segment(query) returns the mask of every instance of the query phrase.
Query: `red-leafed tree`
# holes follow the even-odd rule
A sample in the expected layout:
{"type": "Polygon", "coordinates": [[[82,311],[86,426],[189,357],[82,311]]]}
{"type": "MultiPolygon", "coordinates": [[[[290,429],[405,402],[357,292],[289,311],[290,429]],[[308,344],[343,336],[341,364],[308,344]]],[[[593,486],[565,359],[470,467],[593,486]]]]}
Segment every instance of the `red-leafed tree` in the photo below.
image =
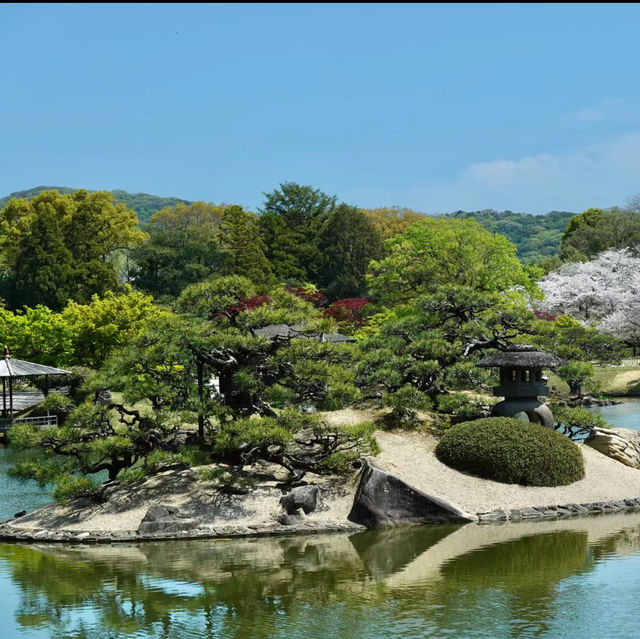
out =
{"type": "Polygon", "coordinates": [[[371,304],[367,298],[361,297],[359,298],[346,298],[336,301],[324,310],[324,315],[330,317],[340,323],[341,327],[351,328],[355,328],[361,325],[363,321],[363,309],[371,304]]]}

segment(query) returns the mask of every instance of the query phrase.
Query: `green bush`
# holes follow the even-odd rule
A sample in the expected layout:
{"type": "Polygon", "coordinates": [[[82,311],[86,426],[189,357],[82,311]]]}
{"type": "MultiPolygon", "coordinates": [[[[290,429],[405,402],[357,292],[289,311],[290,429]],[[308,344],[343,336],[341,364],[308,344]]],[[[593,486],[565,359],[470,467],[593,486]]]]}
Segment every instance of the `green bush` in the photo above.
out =
{"type": "Polygon", "coordinates": [[[437,409],[441,412],[452,415],[471,419],[479,417],[482,413],[483,405],[480,401],[474,400],[462,393],[452,393],[440,395],[437,400],[437,409]]]}
{"type": "Polygon", "coordinates": [[[383,405],[391,407],[392,411],[381,418],[379,426],[386,430],[398,429],[405,430],[417,430],[424,424],[418,415],[418,410],[428,410],[432,408],[432,404],[429,398],[422,392],[411,385],[407,384],[394,392],[386,396],[383,400],[383,405]]]}
{"type": "Polygon", "coordinates": [[[556,486],[569,484],[584,478],[584,464],[582,454],[578,446],[560,433],[540,425],[509,418],[493,417],[458,424],[450,428],[444,435],[435,450],[437,458],[447,465],[458,470],[501,482],[533,486],[556,486]]]}
{"type": "Polygon", "coordinates": [[[69,414],[76,408],[76,404],[68,396],[55,392],[50,392],[41,403],[32,410],[31,416],[44,416],[48,414],[56,415],[58,419],[58,424],[61,425],[65,422],[69,414]]]}

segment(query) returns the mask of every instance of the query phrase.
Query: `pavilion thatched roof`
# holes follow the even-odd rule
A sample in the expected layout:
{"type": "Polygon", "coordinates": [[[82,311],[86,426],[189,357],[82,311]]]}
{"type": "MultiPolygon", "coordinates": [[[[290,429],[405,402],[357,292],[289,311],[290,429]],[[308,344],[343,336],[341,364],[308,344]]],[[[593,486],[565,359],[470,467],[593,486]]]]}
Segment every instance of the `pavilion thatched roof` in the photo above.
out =
{"type": "Polygon", "coordinates": [[[258,337],[263,337],[271,340],[275,340],[279,338],[285,338],[304,337],[322,342],[336,343],[355,342],[354,338],[338,333],[307,333],[304,326],[291,326],[283,324],[270,325],[254,330],[254,335],[258,337]]]}
{"type": "Polygon", "coordinates": [[[61,375],[70,374],[70,371],[21,360],[8,357],[0,358],[0,377],[26,377],[44,375],[61,375]]]}
{"type": "Polygon", "coordinates": [[[527,369],[536,367],[550,369],[556,369],[567,364],[565,360],[553,354],[537,350],[534,346],[525,344],[513,344],[505,350],[488,356],[478,362],[476,366],[483,367],[506,367],[518,369],[527,369]]]}

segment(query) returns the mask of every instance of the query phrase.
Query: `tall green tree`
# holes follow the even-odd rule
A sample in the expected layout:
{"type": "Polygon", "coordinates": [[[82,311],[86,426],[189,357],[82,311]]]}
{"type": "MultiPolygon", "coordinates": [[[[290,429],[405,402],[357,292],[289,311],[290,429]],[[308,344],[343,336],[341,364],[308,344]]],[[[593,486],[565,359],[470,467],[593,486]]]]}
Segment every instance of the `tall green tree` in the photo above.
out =
{"type": "Polygon", "coordinates": [[[257,216],[246,212],[240,206],[234,205],[225,208],[222,214],[221,235],[222,245],[227,252],[224,268],[226,273],[240,275],[246,277],[257,284],[273,282],[272,267],[264,253],[265,247],[259,233],[257,216]]]}
{"type": "Polygon", "coordinates": [[[453,285],[467,286],[479,292],[501,291],[514,287],[522,287],[531,293],[539,294],[535,283],[517,258],[515,246],[504,236],[490,233],[474,220],[440,219],[427,218],[412,225],[402,234],[389,239],[385,245],[389,256],[371,263],[368,281],[371,293],[377,301],[390,306],[411,302],[420,294],[431,293],[453,285]]]}
{"type": "Polygon", "coordinates": [[[0,214],[0,253],[3,268],[4,294],[11,307],[44,303],[57,311],[70,299],[86,303],[93,294],[101,294],[121,287],[114,259],[120,251],[129,249],[142,241],[144,236],[137,228],[136,214],[121,204],[115,204],[109,192],[89,193],[83,189],[70,194],[62,195],[56,191],[44,191],[29,202],[25,200],[11,200],[0,214]]]}
{"type": "Polygon", "coordinates": [[[77,274],[76,265],[72,252],[66,244],[64,234],[68,225],[49,202],[37,202],[27,230],[15,242],[11,247],[0,240],[4,244],[2,248],[7,270],[5,296],[11,307],[44,305],[57,310],[63,307],[67,300],[77,292],[74,286],[77,274]]]}
{"type": "Polygon", "coordinates": [[[365,213],[352,206],[343,203],[338,206],[327,216],[319,237],[319,246],[322,256],[322,262],[318,277],[318,285],[325,290],[329,300],[365,295],[366,291],[365,277],[370,261],[380,259],[384,250],[380,234],[370,219],[365,213]]]}
{"type": "Polygon", "coordinates": [[[224,207],[197,202],[190,205],[179,204],[174,208],[168,207],[154,214],[145,229],[149,236],[149,240],[132,252],[134,282],[136,287],[153,295],[157,298],[162,296],[175,297],[188,285],[224,272],[224,264],[229,256],[221,241],[224,207]]]}
{"type": "Polygon", "coordinates": [[[265,203],[260,211],[261,215],[260,224],[261,235],[267,247],[266,255],[273,265],[276,276],[282,281],[299,284],[310,281],[315,282],[322,260],[322,256],[318,246],[318,238],[324,219],[335,209],[337,196],[330,196],[310,186],[303,186],[292,182],[280,183],[280,188],[265,194],[265,203]]]}
{"type": "Polygon", "coordinates": [[[61,314],[62,321],[73,331],[74,363],[92,368],[98,369],[112,352],[124,348],[136,336],[141,332],[146,322],[161,312],[152,302],[152,298],[139,292],[133,292],[129,285],[123,294],[117,295],[109,291],[101,298],[94,294],[89,304],[79,304],[71,300],[61,314]]]}
{"type": "Polygon", "coordinates": [[[330,196],[320,190],[307,185],[303,186],[293,182],[280,183],[280,188],[265,194],[265,201],[260,213],[274,213],[280,216],[291,229],[299,228],[310,225],[315,220],[332,211],[336,207],[337,196],[330,196]]]}

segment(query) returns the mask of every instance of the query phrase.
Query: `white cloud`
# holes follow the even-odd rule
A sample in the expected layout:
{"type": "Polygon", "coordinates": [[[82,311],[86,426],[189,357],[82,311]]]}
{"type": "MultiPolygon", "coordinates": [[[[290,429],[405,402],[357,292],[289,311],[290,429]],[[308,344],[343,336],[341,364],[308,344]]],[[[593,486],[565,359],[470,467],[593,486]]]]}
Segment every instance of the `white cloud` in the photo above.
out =
{"type": "Polygon", "coordinates": [[[548,154],[532,155],[513,160],[502,159],[471,164],[462,170],[457,179],[447,184],[426,184],[414,191],[411,206],[427,212],[450,211],[458,209],[477,210],[488,208],[540,213],[556,210],[581,211],[592,206],[607,207],[624,203],[631,195],[640,192],[640,130],[636,130],[599,144],[558,155],[548,154]]]}

